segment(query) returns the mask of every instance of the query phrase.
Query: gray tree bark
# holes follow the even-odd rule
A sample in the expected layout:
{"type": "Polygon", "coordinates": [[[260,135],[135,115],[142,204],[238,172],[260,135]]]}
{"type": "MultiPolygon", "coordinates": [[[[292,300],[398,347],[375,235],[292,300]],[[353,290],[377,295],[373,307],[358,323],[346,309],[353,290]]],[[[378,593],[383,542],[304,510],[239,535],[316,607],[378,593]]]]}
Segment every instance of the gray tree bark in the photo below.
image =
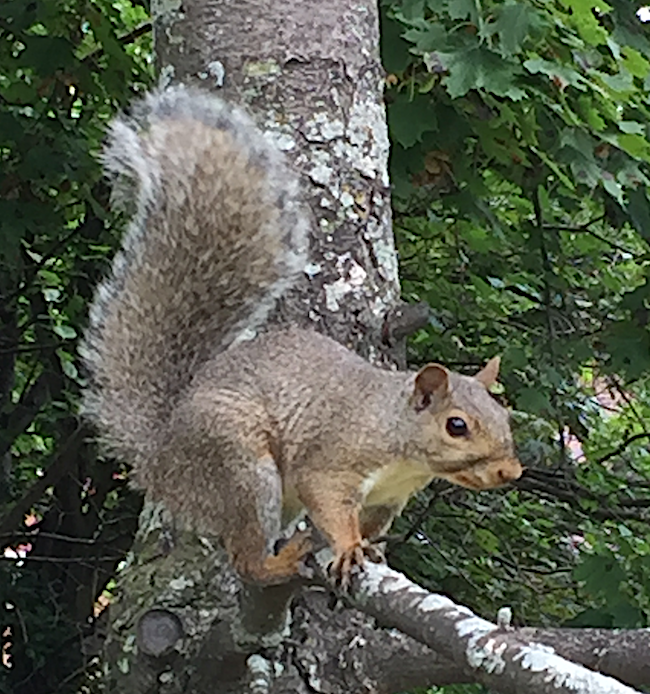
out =
{"type": "MultiPolygon", "coordinates": [[[[313,223],[311,257],[302,285],[286,299],[273,320],[290,321],[328,333],[375,362],[389,365],[404,361],[399,339],[408,333],[409,320],[418,325],[422,312],[404,323],[405,312],[400,310],[396,257],[391,229],[387,165],[388,143],[382,98],[383,76],[378,54],[378,18],[375,0],[304,0],[156,0],[153,4],[156,53],[162,79],[200,83],[245,106],[278,143],[301,174],[313,223]]],[[[439,607],[441,598],[418,592],[417,605],[409,603],[418,589],[403,578],[399,592],[386,587],[395,574],[376,566],[357,585],[357,608],[344,605],[323,585],[295,584],[262,591],[242,587],[216,540],[183,532],[159,505],[145,504],[135,545],[121,573],[104,652],[105,685],[109,692],[213,693],[388,693],[436,683],[483,681],[512,692],[521,668],[512,652],[500,680],[485,675],[486,658],[471,661],[462,655],[465,643],[456,633],[453,616],[423,611],[428,596],[439,607]],[[379,629],[376,622],[400,629],[379,629]]],[[[623,644],[609,642],[609,659],[594,660],[586,642],[574,641],[566,656],[615,675],[625,672],[623,644]]],[[[545,634],[562,654],[562,644],[552,630],[545,634]]]]}
{"type": "MultiPolygon", "coordinates": [[[[515,633],[508,624],[494,624],[477,616],[467,608],[456,604],[447,597],[430,593],[384,565],[368,565],[356,584],[355,599],[370,613],[376,616],[383,625],[397,628],[472,673],[473,681],[481,683],[503,694],[518,694],[526,690],[538,694],[573,694],[578,691],[587,694],[638,694],[637,690],[617,680],[581,666],[562,657],[554,648],[533,640],[523,640],[520,633],[515,633]]],[[[588,640],[577,637],[578,650],[572,654],[578,663],[594,653],[587,654],[588,640]]],[[[572,652],[568,641],[562,645],[557,637],[553,641],[565,652],[572,652]]],[[[644,642],[643,630],[639,630],[639,635],[644,642]]]]}
{"type": "Polygon", "coordinates": [[[225,98],[243,104],[264,130],[272,134],[302,175],[305,193],[313,214],[312,263],[302,289],[292,295],[283,312],[283,318],[321,330],[365,354],[380,360],[384,348],[381,337],[384,317],[399,299],[398,273],[392,233],[387,162],[389,144],[383,102],[383,74],[378,53],[379,39],[377,6],[372,0],[303,0],[293,3],[258,0],[190,0],[172,8],[160,6],[154,20],[157,58],[162,79],[192,80],[219,91],[225,98]]]}

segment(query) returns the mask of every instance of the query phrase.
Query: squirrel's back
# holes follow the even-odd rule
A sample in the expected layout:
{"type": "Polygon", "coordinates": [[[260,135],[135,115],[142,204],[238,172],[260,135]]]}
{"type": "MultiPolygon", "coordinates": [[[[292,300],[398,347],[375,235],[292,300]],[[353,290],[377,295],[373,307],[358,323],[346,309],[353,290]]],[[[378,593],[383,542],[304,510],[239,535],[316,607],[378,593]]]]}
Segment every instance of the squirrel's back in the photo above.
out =
{"type": "Polygon", "coordinates": [[[90,373],[90,385],[84,400],[84,412],[95,421],[113,452],[135,463],[154,449],[178,397],[201,365],[234,341],[241,332],[261,325],[280,294],[295,281],[305,264],[306,226],[297,201],[297,182],[285,167],[281,156],[242,112],[203,92],[180,86],[151,94],[135,108],[132,117],[113,121],[103,159],[107,172],[116,180],[116,191],[132,207],[133,218],[110,274],[95,294],[83,354],[90,373]]]}

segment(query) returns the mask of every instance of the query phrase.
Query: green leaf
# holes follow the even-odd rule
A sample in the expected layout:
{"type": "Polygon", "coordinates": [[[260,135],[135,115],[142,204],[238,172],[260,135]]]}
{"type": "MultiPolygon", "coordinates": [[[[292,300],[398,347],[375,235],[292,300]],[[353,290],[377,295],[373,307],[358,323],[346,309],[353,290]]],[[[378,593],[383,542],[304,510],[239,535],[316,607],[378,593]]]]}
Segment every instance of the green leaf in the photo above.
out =
{"type": "Polygon", "coordinates": [[[492,25],[491,30],[498,34],[502,52],[506,55],[512,55],[519,53],[532,25],[536,23],[537,11],[525,3],[509,1],[502,5],[498,10],[496,21],[492,25]]]}
{"type": "Polygon", "coordinates": [[[406,19],[411,19],[422,18],[424,13],[425,0],[401,0],[400,5],[400,10],[406,19]]]}
{"type": "Polygon", "coordinates": [[[616,629],[630,629],[647,627],[647,618],[644,612],[637,606],[625,601],[613,605],[610,609],[612,617],[612,627],[616,629]]]}
{"type": "Polygon", "coordinates": [[[622,63],[625,68],[631,75],[644,79],[650,74],[650,61],[637,50],[629,46],[622,49],[623,58],[622,63]]]}
{"type": "Polygon", "coordinates": [[[535,147],[531,147],[531,149],[549,168],[557,177],[560,182],[569,190],[575,190],[575,183],[568,177],[555,160],[552,159],[543,149],[535,147]]]}
{"type": "Polygon", "coordinates": [[[477,543],[483,551],[489,554],[493,554],[497,552],[500,546],[500,540],[497,535],[488,529],[484,528],[478,528],[475,533],[477,543]]]}
{"type": "Polygon", "coordinates": [[[633,134],[644,135],[646,131],[646,126],[636,121],[620,121],[618,124],[619,129],[624,133],[633,134]]]}
{"type": "Polygon", "coordinates": [[[583,182],[591,188],[597,185],[602,177],[602,170],[594,156],[594,141],[586,132],[577,128],[564,128],[560,135],[560,143],[562,147],[560,151],[560,156],[570,167],[574,177],[578,182],[583,182]]]}
{"type": "Polygon", "coordinates": [[[601,608],[588,608],[577,615],[573,618],[566,621],[564,626],[576,628],[584,627],[601,628],[612,628],[613,624],[613,619],[611,614],[608,610],[601,608]]]}
{"type": "Polygon", "coordinates": [[[413,43],[418,53],[423,53],[444,50],[447,45],[448,33],[442,24],[424,22],[404,32],[403,36],[404,40],[413,43]]]}
{"type": "Polygon", "coordinates": [[[609,326],[603,334],[601,339],[604,347],[610,355],[611,361],[611,368],[616,372],[624,372],[631,378],[639,378],[645,371],[650,370],[650,336],[645,329],[630,321],[619,321],[609,326]]]}
{"type": "Polygon", "coordinates": [[[55,325],[53,329],[55,333],[64,339],[73,339],[77,337],[77,332],[72,326],[68,325],[60,324],[62,325],[55,325]]]}
{"type": "Polygon", "coordinates": [[[482,46],[475,46],[471,49],[438,54],[449,73],[444,82],[448,92],[453,99],[467,94],[470,90],[477,89],[516,100],[521,99],[524,93],[516,84],[516,79],[521,71],[517,64],[509,62],[496,53],[482,46]]]}
{"type": "Polygon", "coordinates": [[[564,85],[570,85],[584,91],[586,89],[584,78],[575,70],[563,64],[536,57],[524,61],[523,65],[526,70],[532,74],[543,74],[549,77],[555,83],[559,86],[564,85]]]}
{"type": "Polygon", "coordinates": [[[644,135],[623,133],[617,136],[615,140],[622,149],[632,156],[639,159],[650,162],[650,144],[644,135]]]}
{"type": "Polygon", "coordinates": [[[58,70],[69,71],[74,70],[75,64],[74,46],[66,38],[54,36],[33,36],[23,37],[25,48],[20,56],[21,62],[30,64],[36,72],[44,76],[52,74],[58,70]]]}
{"type": "Polygon", "coordinates": [[[603,172],[603,187],[620,205],[624,205],[623,186],[609,174],[607,172],[603,172]]]}
{"type": "Polygon", "coordinates": [[[592,76],[597,76],[616,96],[623,96],[634,92],[635,88],[632,75],[622,68],[618,73],[612,75],[600,72],[593,71],[591,72],[592,76]]]}
{"type": "Polygon", "coordinates": [[[524,369],[528,364],[528,356],[526,352],[521,346],[509,346],[503,357],[503,361],[507,365],[509,369],[524,369]]]}
{"type": "Polygon", "coordinates": [[[617,602],[620,598],[620,584],[626,579],[626,575],[618,559],[612,554],[608,553],[603,555],[599,554],[585,556],[582,562],[574,571],[574,578],[579,581],[583,581],[587,591],[595,595],[601,595],[613,602],[617,602]]]}
{"type": "MultiPolygon", "coordinates": [[[[477,7],[475,0],[442,0],[444,4],[449,17],[454,20],[463,20],[469,18],[474,25],[478,23],[477,7]]],[[[441,0],[428,0],[428,5],[431,10],[435,11],[440,8],[441,0]]]]}
{"type": "Polygon", "coordinates": [[[47,284],[52,287],[57,287],[61,285],[61,277],[56,273],[44,268],[40,268],[38,272],[39,277],[47,284]]]}
{"type": "MultiPolygon", "coordinates": [[[[600,24],[594,12],[595,7],[592,0],[561,0],[563,5],[571,10],[570,18],[572,22],[577,28],[580,35],[591,45],[599,45],[607,42],[607,32],[604,27],[600,24]]],[[[597,6],[599,14],[606,14],[612,10],[611,6],[604,2],[599,2],[597,6]]]]}
{"type": "Polygon", "coordinates": [[[403,30],[402,25],[382,12],[381,19],[382,43],[381,42],[382,58],[382,62],[385,69],[389,72],[400,72],[406,69],[411,59],[409,51],[409,45],[401,35],[403,30]]]}
{"type": "Polygon", "coordinates": [[[388,107],[388,120],[391,136],[405,148],[411,147],[417,142],[421,140],[424,133],[437,130],[438,126],[433,103],[429,96],[416,94],[413,99],[409,99],[405,93],[399,93],[388,107]]]}
{"type": "Polygon", "coordinates": [[[538,388],[530,387],[525,387],[520,390],[517,397],[517,408],[540,415],[547,415],[551,409],[550,401],[547,395],[538,388]]]}
{"type": "Polygon", "coordinates": [[[628,191],[627,195],[628,201],[625,209],[629,215],[632,222],[639,233],[646,241],[650,243],[650,201],[648,200],[647,189],[640,187],[636,189],[628,191]]]}
{"type": "Polygon", "coordinates": [[[599,105],[595,103],[593,99],[586,95],[580,95],[578,101],[579,111],[582,117],[590,128],[598,132],[605,130],[607,124],[599,110],[599,105]]]}

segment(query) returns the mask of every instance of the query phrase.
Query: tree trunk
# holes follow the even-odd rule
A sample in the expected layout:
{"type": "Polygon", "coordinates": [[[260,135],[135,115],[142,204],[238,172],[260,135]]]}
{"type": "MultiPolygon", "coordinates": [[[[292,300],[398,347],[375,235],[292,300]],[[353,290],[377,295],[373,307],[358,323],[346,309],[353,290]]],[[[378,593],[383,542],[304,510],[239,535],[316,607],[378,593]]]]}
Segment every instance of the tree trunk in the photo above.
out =
{"type": "Polygon", "coordinates": [[[284,308],[283,317],[299,324],[312,326],[367,355],[383,351],[381,335],[385,313],[399,300],[397,264],[391,228],[387,159],[389,147],[383,102],[383,73],[378,55],[379,38],[377,5],[371,0],[304,0],[300,2],[221,0],[192,0],[183,3],[183,17],[174,12],[155,17],[157,57],[162,78],[196,81],[221,93],[225,98],[243,105],[272,136],[302,174],[303,188],[313,214],[312,262],[302,290],[294,293],[284,308]]]}

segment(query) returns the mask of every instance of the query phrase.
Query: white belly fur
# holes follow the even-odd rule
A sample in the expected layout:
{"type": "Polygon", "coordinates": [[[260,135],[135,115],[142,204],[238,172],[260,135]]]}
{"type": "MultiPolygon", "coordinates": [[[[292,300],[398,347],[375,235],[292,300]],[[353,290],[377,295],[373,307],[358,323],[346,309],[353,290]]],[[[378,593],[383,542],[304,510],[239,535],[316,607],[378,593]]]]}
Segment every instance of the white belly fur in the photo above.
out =
{"type": "MultiPolygon", "coordinates": [[[[434,476],[428,466],[408,461],[399,461],[379,469],[367,476],[362,483],[361,491],[363,507],[384,505],[397,507],[401,510],[413,494],[427,486],[434,476]]],[[[298,497],[294,487],[285,487],[283,494],[283,526],[295,518],[304,508],[298,497]]]]}
{"type": "Polygon", "coordinates": [[[361,490],[364,498],[363,506],[376,506],[380,505],[397,506],[401,509],[413,494],[426,486],[434,477],[429,467],[425,465],[409,461],[401,461],[391,464],[372,473],[364,480],[361,490]]]}

